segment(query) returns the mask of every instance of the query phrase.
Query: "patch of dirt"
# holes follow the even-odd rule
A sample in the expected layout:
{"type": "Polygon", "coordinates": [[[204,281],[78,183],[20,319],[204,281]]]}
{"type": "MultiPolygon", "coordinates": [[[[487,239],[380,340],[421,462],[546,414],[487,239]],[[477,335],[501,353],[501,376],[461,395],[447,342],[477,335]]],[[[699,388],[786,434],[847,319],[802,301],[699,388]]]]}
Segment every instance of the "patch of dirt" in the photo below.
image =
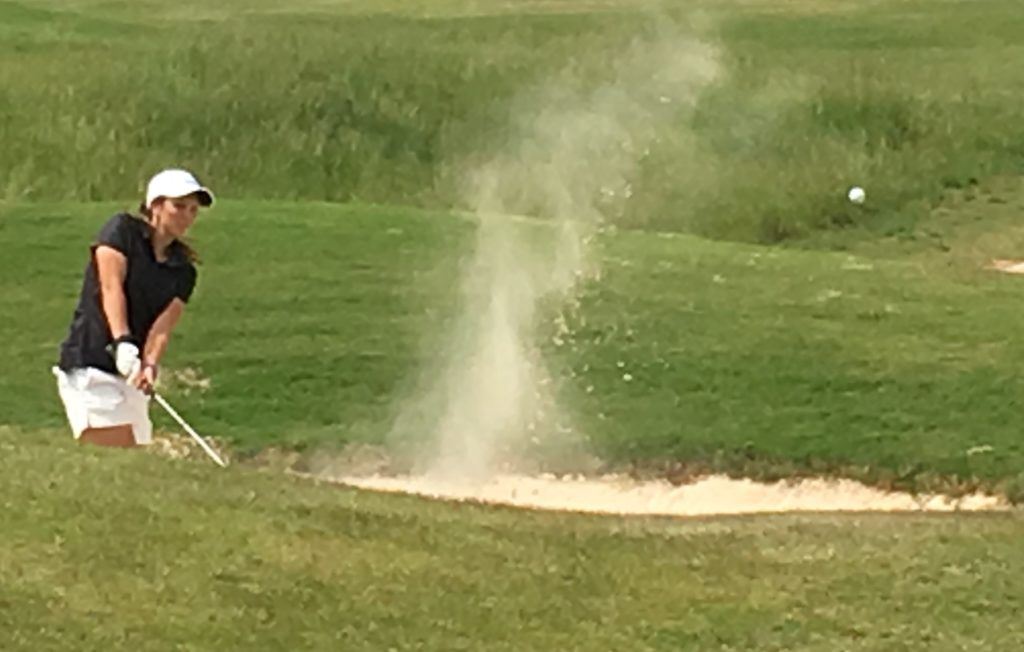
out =
{"type": "Polygon", "coordinates": [[[168,375],[160,380],[165,381],[170,388],[187,395],[194,391],[201,393],[205,393],[211,389],[211,379],[203,375],[200,369],[189,367],[186,368],[169,370],[168,375]]]}
{"type": "Polygon", "coordinates": [[[291,470],[319,477],[333,477],[347,475],[369,476],[374,475],[395,475],[396,464],[385,448],[376,445],[356,443],[351,443],[339,452],[314,452],[307,456],[291,470]]]}
{"type": "MultiPolygon", "coordinates": [[[[196,442],[189,435],[168,431],[162,431],[153,433],[152,443],[145,448],[147,452],[174,459],[198,459],[212,463],[212,461],[196,442]]],[[[227,464],[231,463],[230,452],[224,443],[208,437],[203,437],[207,443],[227,464]]]]}

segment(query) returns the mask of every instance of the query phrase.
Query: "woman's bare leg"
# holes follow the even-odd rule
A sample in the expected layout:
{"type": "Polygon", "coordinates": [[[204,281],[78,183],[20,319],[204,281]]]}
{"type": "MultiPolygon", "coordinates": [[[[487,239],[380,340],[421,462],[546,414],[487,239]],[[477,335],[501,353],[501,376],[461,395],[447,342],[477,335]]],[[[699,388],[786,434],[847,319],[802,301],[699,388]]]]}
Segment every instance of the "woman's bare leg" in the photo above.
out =
{"type": "Polygon", "coordinates": [[[112,447],[134,447],[136,443],[132,427],[129,423],[124,425],[105,427],[93,427],[85,429],[79,437],[80,443],[112,447]]]}

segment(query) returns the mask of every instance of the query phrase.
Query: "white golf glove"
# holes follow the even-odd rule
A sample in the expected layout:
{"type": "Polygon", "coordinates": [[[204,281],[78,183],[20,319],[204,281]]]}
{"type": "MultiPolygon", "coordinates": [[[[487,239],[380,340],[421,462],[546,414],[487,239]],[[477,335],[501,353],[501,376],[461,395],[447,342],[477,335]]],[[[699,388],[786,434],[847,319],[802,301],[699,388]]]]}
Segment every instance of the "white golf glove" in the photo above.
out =
{"type": "Polygon", "coordinates": [[[133,376],[138,371],[141,366],[141,362],[139,356],[139,349],[137,345],[130,341],[123,339],[118,341],[115,341],[113,355],[115,362],[115,366],[119,373],[126,378],[133,376]]]}

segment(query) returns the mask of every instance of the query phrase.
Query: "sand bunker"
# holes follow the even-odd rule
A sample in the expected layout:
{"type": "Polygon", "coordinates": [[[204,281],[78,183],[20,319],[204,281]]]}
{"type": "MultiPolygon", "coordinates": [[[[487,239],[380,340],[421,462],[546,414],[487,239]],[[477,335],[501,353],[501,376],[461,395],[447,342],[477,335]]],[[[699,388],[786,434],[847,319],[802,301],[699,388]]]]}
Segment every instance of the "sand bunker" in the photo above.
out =
{"type": "Polygon", "coordinates": [[[1000,259],[994,259],[988,266],[989,269],[1010,274],[1024,274],[1024,261],[1000,259]]]}
{"type": "Polygon", "coordinates": [[[691,484],[676,486],[666,481],[637,481],[624,476],[558,478],[548,475],[537,477],[504,475],[480,482],[463,481],[455,482],[425,477],[376,475],[335,478],[338,482],[363,489],[414,494],[442,499],[491,503],[538,509],[628,515],[672,515],[685,516],[807,511],[876,511],[891,512],[1009,510],[1006,500],[997,497],[975,494],[956,498],[881,491],[849,480],[809,480],[768,484],[719,476],[711,476],[691,484]]]}

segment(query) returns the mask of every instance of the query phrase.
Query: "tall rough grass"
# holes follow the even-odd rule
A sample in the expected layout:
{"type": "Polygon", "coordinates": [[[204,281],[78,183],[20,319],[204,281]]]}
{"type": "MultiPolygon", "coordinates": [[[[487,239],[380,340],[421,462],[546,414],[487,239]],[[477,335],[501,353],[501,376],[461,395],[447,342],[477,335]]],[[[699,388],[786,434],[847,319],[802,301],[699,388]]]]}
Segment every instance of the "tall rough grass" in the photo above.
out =
{"type": "Polygon", "coordinates": [[[318,13],[242,13],[232,19],[188,17],[151,24],[126,7],[80,4],[79,13],[50,9],[40,2],[0,3],[0,197],[10,199],[121,199],[138,193],[147,175],[169,163],[193,167],[226,196],[400,203],[434,207],[456,206],[461,181],[474,162],[510,146],[511,126],[533,109],[521,98],[555,78],[586,88],[599,85],[622,52],[669,22],[702,25],[692,31],[721,50],[727,74],[644,153],[625,200],[609,203],[608,219],[623,226],[689,231],[724,238],[775,242],[825,229],[859,226],[896,231],[911,222],[945,188],[1024,168],[1024,69],[1019,65],[1024,16],[1014,1],[983,2],[901,3],[861,10],[845,4],[812,12],[716,4],[697,21],[679,10],[656,15],[616,12],[431,19],[318,13]],[[844,201],[845,188],[856,183],[869,189],[866,207],[853,207],[844,201]]]}

